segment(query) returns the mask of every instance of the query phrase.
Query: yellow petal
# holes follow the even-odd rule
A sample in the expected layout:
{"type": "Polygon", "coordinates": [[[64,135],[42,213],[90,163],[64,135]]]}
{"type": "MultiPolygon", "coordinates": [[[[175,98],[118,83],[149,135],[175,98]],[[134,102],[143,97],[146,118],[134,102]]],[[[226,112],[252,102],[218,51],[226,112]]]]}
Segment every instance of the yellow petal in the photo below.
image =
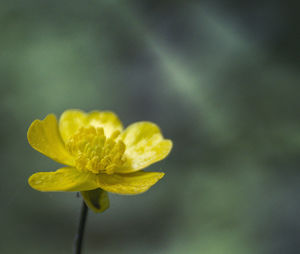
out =
{"type": "Polygon", "coordinates": [[[66,110],[61,116],[59,122],[59,129],[63,139],[65,141],[74,134],[81,127],[87,127],[91,126],[98,127],[103,127],[106,136],[110,136],[115,131],[122,131],[123,127],[121,122],[118,118],[113,112],[105,111],[95,111],[88,113],[78,110],[66,110]]]}
{"type": "Polygon", "coordinates": [[[90,173],[83,173],[74,168],[70,167],[65,167],[53,172],[41,172],[33,174],[28,180],[29,185],[34,189],[41,191],[85,191],[95,189],[98,187],[96,182],[96,178],[94,174],[90,173]]]}
{"type": "Polygon", "coordinates": [[[128,161],[127,168],[119,169],[118,173],[128,173],[137,171],[165,158],[169,153],[172,147],[172,141],[170,140],[164,139],[158,126],[153,123],[149,122],[137,122],[127,127],[121,134],[119,138],[125,143],[126,147],[125,155],[128,161]]]}
{"type": "Polygon", "coordinates": [[[72,166],[74,163],[73,158],[67,151],[59,133],[57,121],[55,115],[50,114],[43,120],[35,120],[31,125],[28,130],[27,136],[29,144],[35,149],[41,153],[60,163],[72,166]]]}
{"type": "Polygon", "coordinates": [[[99,188],[97,189],[96,189],[88,191],[82,191],[81,193],[84,200],[87,206],[92,210],[97,213],[102,212],[109,208],[109,202],[108,193],[105,191],[99,188]]]}
{"type": "Polygon", "coordinates": [[[140,171],[135,173],[127,174],[115,174],[111,175],[105,174],[101,174],[97,176],[97,182],[100,188],[109,192],[120,194],[127,194],[131,195],[138,194],[142,193],[146,191],[159,180],[165,175],[161,172],[148,172],[140,171]]]}

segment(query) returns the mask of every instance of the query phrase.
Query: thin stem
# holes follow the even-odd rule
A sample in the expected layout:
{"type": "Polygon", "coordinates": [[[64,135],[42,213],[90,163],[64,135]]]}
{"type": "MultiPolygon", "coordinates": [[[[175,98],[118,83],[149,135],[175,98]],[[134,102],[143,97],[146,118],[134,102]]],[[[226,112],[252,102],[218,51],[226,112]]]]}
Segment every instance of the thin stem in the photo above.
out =
{"type": "Polygon", "coordinates": [[[88,208],[85,203],[86,202],[82,201],[82,206],[81,211],[80,220],[77,233],[75,239],[75,245],[74,254],[81,254],[82,245],[84,233],[85,226],[88,212],[88,208]]]}

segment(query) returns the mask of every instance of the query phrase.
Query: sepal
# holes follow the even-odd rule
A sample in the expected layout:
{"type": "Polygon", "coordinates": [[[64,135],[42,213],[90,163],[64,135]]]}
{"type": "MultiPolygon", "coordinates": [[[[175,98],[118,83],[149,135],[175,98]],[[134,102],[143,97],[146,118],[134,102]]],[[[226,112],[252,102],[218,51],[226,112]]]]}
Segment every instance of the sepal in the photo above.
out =
{"type": "Polygon", "coordinates": [[[81,191],[81,194],[87,206],[96,213],[100,213],[105,211],[105,210],[109,208],[109,200],[108,193],[100,188],[98,188],[93,190],[87,191],[81,191]]]}

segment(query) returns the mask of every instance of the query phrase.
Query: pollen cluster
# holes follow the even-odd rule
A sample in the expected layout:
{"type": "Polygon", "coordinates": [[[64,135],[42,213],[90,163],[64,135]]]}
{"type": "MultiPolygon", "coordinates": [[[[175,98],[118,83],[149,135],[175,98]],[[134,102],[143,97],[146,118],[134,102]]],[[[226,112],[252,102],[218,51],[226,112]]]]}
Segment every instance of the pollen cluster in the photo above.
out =
{"type": "Polygon", "coordinates": [[[88,171],[96,174],[100,173],[113,174],[116,169],[122,167],[126,160],[124,154],[126,147],[124,143],[121,140],[117,141],[116,139],[120,133],[119,131],[115,131],[110,137],[106,137],[103,128],[88,127],[88,128],[81,127],[74,135],[67,140],[66,145],[67,150],[74,156],[75,160],[75,165],[77,169],[86,172],[88,171]]]}

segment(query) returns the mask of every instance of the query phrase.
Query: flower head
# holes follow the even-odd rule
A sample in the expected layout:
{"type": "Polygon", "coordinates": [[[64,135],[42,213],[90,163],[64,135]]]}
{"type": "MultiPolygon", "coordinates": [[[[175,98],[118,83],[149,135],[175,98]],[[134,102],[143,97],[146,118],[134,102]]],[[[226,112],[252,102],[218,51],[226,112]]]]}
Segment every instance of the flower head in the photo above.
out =
{"type": "Polygon", "coordinates": [[[41,172],[33,174],[28,181],[31,187],[40,191],[80,191],[87,205],[96,212],[101,212],[108,208],[109,202],[107,192],[122,194],[139,194],[145,192],[160,179],[165,175],[161,172],[146,172],[141,169],[166,157],[172,148],[171,140],[164,139],[158,126],[150,122],[139,122],[131,124],[124,130],[121,122],[114,113],[96,111],[87,113],[77,110],[67,110],[61,116],[58,123],[55,115],[51,114],[42,120],[36,120],[31,124],[27,135],[30,145],[39,152],[66,166],[54,172],[41,172]]]}

